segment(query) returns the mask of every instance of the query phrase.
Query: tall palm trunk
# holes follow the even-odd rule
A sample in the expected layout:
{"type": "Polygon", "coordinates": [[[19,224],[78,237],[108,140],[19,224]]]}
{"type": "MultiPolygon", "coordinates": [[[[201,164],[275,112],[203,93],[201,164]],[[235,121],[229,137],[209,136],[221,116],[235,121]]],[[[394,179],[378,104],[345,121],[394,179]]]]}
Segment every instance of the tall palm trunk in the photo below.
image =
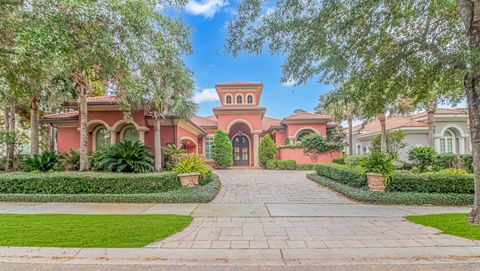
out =
{"type": "Polygon", "coordinates": [[[49,142],[48,147],[51,152],[55,151],[55,147],[56,137],[55,129],[52,123],[51,125],[50,123],[49,128],[49,142]]]}
{"type": "Polygon", "coordinates": [[[479,225],[480,223],[480,103],[480,96],[479,81],[480,75],[476,74],[472,75],[470,74],[464,77],[464,86],[467,98],[470,127],[470,131],[472,147],[473,163],[475,183],[475,190],[474,205],[471,211],[468,215],[470,222],[479,225]]]}
{"type": "Polygon", "coordinates": [[[434,115],[437,108],[437,103],[436,99],[432,99],[432,100],[428,102],[427,107],[427,113],[428,133],[428,143],[430,147],[434,147],[433,141],[434,139],[434,129],[435,125],[434,120],[434,115]]]}
{"type": "Polygon", "coordinates": [[[349,146],[348,151],[349,151],[349,155],[353,155],[353,119],[352,114],[348,114],[347,118],[348,126],[348,142],[349,146]]]}
{"type": "Polygon", "coordinates": [[[38,101],[35,97],[31,102],[31,106],[30,107],[31,111],[30,116],[30,121],[31,139],[30,137],[31,145],[31,154],[34,155],[39,153],[39,106],[38,101]]]}
{"type": "Polygon", "coordinates": [[[378,118],[380,122],[381,130],[381,153],[384,153],[384,155],[387,151],[387,145],[386,126],[386,118],[384,113],[382,113],[378,115],[378,118]]]}
{"type": "Polygon", "coordinates": [[[92,92],[92,88],[88,79],[85,72],[81,71],[77,71],[72,74],[77,92],[79,95],[79,103],[80,125],[80,171],[85,171],[89,169],[88,158],[88,132],[87,128],[88,122],[88,114],[87,99],[88,95],[92,92]]]}
{"type": "Polygon", "coordinates": [[[15,157],[15,150],[16,134],[15,136],[16,128],[16,107],[15,100],[12,98],[10,102],[8,113],[7,112],[8,118],[8,127],[7,132],[8,130],[7,152],[7,156],[5,168],[6,171],[12,171],[13,169],[13,164],[15,157]]]}
{"type": "Polygon", "coordinates": [[[155,170],[157,171],[161,171],[162,169],[162,159],[161,154],[162,156],[161,149],[161,122],[160,118],[156,117],[154,121],[154,154],[155,170]]]}

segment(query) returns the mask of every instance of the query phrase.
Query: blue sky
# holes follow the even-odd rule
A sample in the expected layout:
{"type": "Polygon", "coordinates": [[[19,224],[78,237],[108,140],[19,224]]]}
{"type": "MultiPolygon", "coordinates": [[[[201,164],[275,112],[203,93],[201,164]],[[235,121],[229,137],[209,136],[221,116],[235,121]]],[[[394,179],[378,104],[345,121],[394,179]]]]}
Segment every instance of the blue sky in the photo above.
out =
{"type": "Polygon", "coordinates": [[[193,55],[185,57],[186,63],[194,73],[194,79],[196,86],[195,100],[199,103],[198,115],[205,116],[213,114],[211,109],[219,105],[216,93],[214,89],[215,83],[233,81],[258,81],[264,83],[264,88],[260,103],[267,108],[267,116],[281,118],[292,113],[295,109],[300,108],[312,112],[321,94],[327,92],[330,88],[314,81],[305,85],[299,86],[281,85],[281,67],[283,60],[283,56],[273,55],[266,51],[258,55],[244,53],[235,58],[230,54],[226,53],[223,48],[226,38],[226,23],[234,17],[236,2],[224,0],[191,0],[179,15],[192,29],[191,41],[193,46],[193,55]]]}

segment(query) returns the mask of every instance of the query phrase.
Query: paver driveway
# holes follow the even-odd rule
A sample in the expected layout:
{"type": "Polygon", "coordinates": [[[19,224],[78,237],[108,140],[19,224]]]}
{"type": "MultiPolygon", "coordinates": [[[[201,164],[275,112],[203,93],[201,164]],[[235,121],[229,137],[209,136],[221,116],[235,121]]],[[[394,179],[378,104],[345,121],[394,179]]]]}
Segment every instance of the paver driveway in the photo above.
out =
{"type": "Polygon", "coordinates": [[[410,223],[401,217],[410,214],[461,211],[466,211],[465,208],[412,207],[363,205],[353,202],[306,179],[306,173],[297,171],[228,170],[217,172],[222,181],[222,189],[212,203],[201,205],[193,212],[194,222],[184,231],[165,240],[151,245],[152,247],[175,248],[306,248],[314,249],[323,248],[377,248],[390,247],[395,248],[439,246],[477,246],[478,242],[441,234],[438,230],[410,223]]]}

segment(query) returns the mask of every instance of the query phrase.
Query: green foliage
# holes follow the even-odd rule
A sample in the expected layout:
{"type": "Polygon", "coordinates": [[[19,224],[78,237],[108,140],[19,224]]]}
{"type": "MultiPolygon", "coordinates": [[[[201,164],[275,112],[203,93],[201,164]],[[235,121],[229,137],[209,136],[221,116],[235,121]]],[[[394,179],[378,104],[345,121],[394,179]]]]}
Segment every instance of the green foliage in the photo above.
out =
{"type": "Polygon", "coordinates": [[[467,215],[464,213],[451,213],[447,214],[435,214],[415,216],[406,216],[405,218],[410,221],[414,223],[423,225],[429,227],[437,228],[444,234],[452,235],[464,238],[475,240],[480,240],[480,227],[477,226],[468,222],[467,215]]]}
{"type": "Polygon", "coordinates": [[[277,169],[284,170],[295,170],[296,168],[296,161],[294,160],[277,160],[277,169]]]}
{"type": "Polygon", "coordinates": [[[450,153],[443,154],[437,154],[434,159],[433,168],[436,170],[440,170],[450,168],[456,169],[460,169],[464,170],[469,173],[473,173],[473,156],[470,154],[458,155],[450,153]]]}
{"type": "Polygon", "coordinates": [[[136,214],[132,215],[118,214],[101,215],[97,214],[1,214],[0,218],[0,246],[9,246],[40,247],[112,248],[140,248],[179,232],[189,225],[192,220],[191,216],[153,214],[136,214]],[[20,232],[18,228],[24,229],[20,232]]]}
{"type": "Polygon", "coordinates": [[[311,133],[311,134],[305,136],[302,140],[300,144],[301,147],[303,147],[306,153],[317,154],[319,154],[334,151],[340,151],[344,148],[342,143],[334,142],[327,140],[327,138],[315,133],[311,133]]]}
{"type": "Polygon", "coordinates": [[[445,170],[447,171],[419,173],[400,172],[396,174],[394,179],[389,183],[386,190],[388,191],[407,192],[434,193],[452,193],[469,194],[474,193],[474,180],[473,175],[455,170],[445,170]]]}
{"type": "Polygon", "coordinates": [[[189,173],[200,173],[200,180],[201,184],[202,184],[209,180],[212,173],[212,168],[207,165],[203,159],[196,155],[193,155],[182,158],[177,164],[175,164],[172,171],[178,174],[189,173]]]}
{"type": "Polygon", "coordinates": [[[262,167],[266,167],[266,165],[267,161],[274,158],[277,150],[276,146],[269,134],[268,134],[263,137],[259,146],[258,153],[259,151],[259,158],[260,166],[262,167]]]}
{"type": "Polygon", "coordinates": [[[323,163],[317,165],[316,169],[316,173],[320,176],[322,176],[353,187],[365,187],[367,184],[367,180],[364,171],[361,167],[353,166],[342,165],[333,163],[329,163],[323,164],[323,163]]]}
{"type": "Polygon", "coordinates": [[[58,161],[59,161],[59,155],[55,152],[46,151],[39,154],[37,154],[27,158],[23,160],[24,164],[25,164],[28,171],[38,171],[43,172],[52,171],[56,169],[58,161]]]}
{"type": "Polygon", "coordinates": [[[353,166],[357,166],[363,161],[369,158],[367,154],[362,154],[364,155],[356,154],[358,155],[353,155],[345,156],[344,163],[345,161],[345,165],[353,166]]]}
{"type": "Polygon", "coordinates": [[[428,146],[417,146],[412,148],[411,148],[408,155],[409,156],[409,160],[413,162],[414,166],[418,167],[419,171],[423,172],[427,170],[427,168],[433,165],[436,154],[436,151],[432,148],[428,146]]]}
{"type": "MultiPolygon", "coordinates": [[[[387,154],[395,159],[398,159],[400,150],[405,148],[408,145],[404,142],[403,141],[406,135],[401,131],[387,131],[386,135],[387,145],[387,154]]],[[[372,149],[379,151],[377,152],[381,152],[381,135],[377,135],[372,138],[371,143],[372,149]]]]}
{"type": "Polygon", "coordinates": [[[470,194],[457,194],[451,193],[447,194],[441,193],[426,193],[404,192],[390,192],[386,193],[376,192],[372,192],[363,188],[356,188],[313,173],[306,176],[307,178],[340,193],[353,200],[362,202],[380,204],[391,204],[414,205],[422,205],[427,204],[432,205],[447,206],[449,205],[454,206],[471,205],[474,201],[474,195],[470,194]]]}
{"type": "Polygon", "coordinates": [[[162,153],[164,157],[165,166],[166,170],[171,170],[186,154],[186,150],[182,149],[183,148],[178,148],[173,144],[170,145],[166,147],[162,147],[162,153]]]}
{"type": "Polygon", "coordinates": [[[62,154],[60,159],[62,166],[64,170],[79,170],[80,166],[80,155],[79,150],[73,150],[73,148],[71,151],[62,154]]]}
{"type": "Polygon", "coordinates": [[[339,127],[336,127],[332,128],[327,128],[327,141],[341,144],[343,146],[346,135],[343,129],[339,127]]]}
{"type": "Polygon", "coordinates": [[[3,194],[119,194],[142,193],[155,193],[178,189],[181,185],[176,174],[172,173],[131,174],[113,173],[101,173],[97,172],[91,173],[69,172],[64,173],[60,172],[56,173],[40,173],[20,174],[14,173],[8,174],[4,174],[0,180],[0,193],[3,194]]]}
{"type": "Polygon", "coordinates": [[[216,164],[216,168],[226,168],[232,166],[233,164],[232,144],[227,134],[223,131],[218,129],[215,134],[212,149],[212,157],[216,164]]]}
{"type": "Polygon", "coordinates": [[[269,159],[268,161],[267,159],[266,168],[269,169],[275,169],[277,168],[277,164],[278,160],[274,159],[269,159]]]}
{"type": "Polygon", "coordinates": [[[138,141],[133,142],[131,141],[122,141],[117,143],[109,149],[102,157],[101,162],[102,166],[106,171],[115,172],[130,172],[139,173],[152,172],[154,168],[153,165],[153,159],[150,153],[150,149],[142,143],[138,141]]]}
{"type": "Polygon", "coordinates": [[[111,146],[105,146],[98,150],[90,154],[89,154],[88,158],[91,170],[98,171],[104,170],[102,163],[102,159],[105,154],[110,151],[111,146]]]}
{"type": "Polygon", "coordinates": [[[340,164],[344,165],[345,163],[345,156],[341,156],[343,157],[335,158],[334,159],[333,158],[332,163],[340,164]]]}
{"type": "MultiPolygon", "coordinates": [[[[212,174],[212,177],[208,184],[204,185],[200,185],[192,188],[181,188],[164,192],[152,193],[118,194],[34,194],[0,194],[0,201],[15,202],[99,202],[121,202],[144,203],[205,203],[211,201],[216,195],[220,189],[221,183],[217,175],[212,174]]],[[[128,182],[135,182],[134,178],[128,182]]]]}
{"type": "Polygon", "coordinates": [[[297,164],[297,165],[296,169],[299,170],[307,170],[312,171],[310,170],[315,170],[317,165],[315,164],[297,164]]]}
{"type": "Polygon", "coordinates": [[[364,169],[366,173],[374,173],[383,175],[386,179],[386,185],[390,182],[395,174],[396,169],[392,162],[393,161],[393,157],[388,156],[379,152],[375,150],[372,150],[367,159],[360,162],[360,166],[364,169]]]}

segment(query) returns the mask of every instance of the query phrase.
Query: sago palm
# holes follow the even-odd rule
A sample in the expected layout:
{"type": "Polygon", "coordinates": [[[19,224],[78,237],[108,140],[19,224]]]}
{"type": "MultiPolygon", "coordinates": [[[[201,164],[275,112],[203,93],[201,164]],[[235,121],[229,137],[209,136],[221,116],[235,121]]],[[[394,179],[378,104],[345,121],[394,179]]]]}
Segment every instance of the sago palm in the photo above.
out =
{"type": "Polygon", "coordinates": [[[128,172],[141,173],[150,172],[154,170],[153,163],[153,159],[150,153],[149,148],[140,142],[136,141],[135,142],[129,141],[121,141],[110,148],[102,157],[101,163],[104,170],[114,172],[128,172]]]}

